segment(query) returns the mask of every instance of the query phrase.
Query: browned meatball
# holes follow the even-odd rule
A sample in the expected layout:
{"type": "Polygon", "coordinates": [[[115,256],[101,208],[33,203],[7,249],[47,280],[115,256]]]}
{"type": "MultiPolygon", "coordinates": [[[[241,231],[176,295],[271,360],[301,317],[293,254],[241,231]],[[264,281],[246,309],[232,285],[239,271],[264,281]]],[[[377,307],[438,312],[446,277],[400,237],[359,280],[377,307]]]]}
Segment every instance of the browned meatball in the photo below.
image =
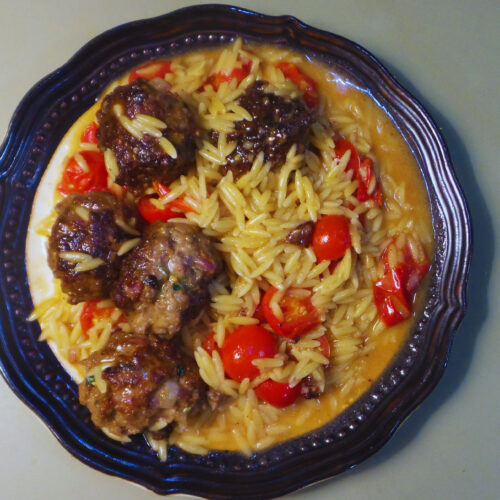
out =
{"type": "MultiPolygon", "coordinates": [[[[270,92],[264,92],[267,82],[257,81],[249,87],[239,100],[239,105],[248,111],[252,117],[251,121],[243,120],[235,122],[234,126],[235,130],[227,135],[228,140],[236,141],[236,149],[226,158],[227,163],[223,168],[223,172],[232,171],[236,180],[250,169],[255,158],[260,152],[264,152],[264,161],[270,161],[273,167],[279,167],[285,162],[286,156],[292,145],[297,144],[297,153],[302,153],[309,141],[309,130],[315,119],[315,112],[306,106],[302,98],[292,99],[282,97],[270,92]]],[[[209,134],[211,142],[216,144],[218,139],[218,132],[213,131],[209,134]]]]}
{"type": "Polygon", "coordinates": [[[117,87],[105,98],[97,115],[99,126],[97,134],[99,148],[103,151],[109,148],[116,156],[119,172],[115,181],[137,195],[142,194],[155,180],[167,185],[186,172],[195,163],[195,138],[198,133],[195,126],[195,120],[188,108],[179,97],[165,89],[166,82],[153,80],[151,83],[144,79],[139,79],[130,84],[117,87]],[[176,157],[171,156],[160,146],[159,139],[147,133],[143,134],[140,139],[133,136],[121,125],[116,113],[116,105],[120,106],[124,115],[133,120],[138,114],[147,115],[158,119],[166,124],[166,128],[160,129],[163,137],[167,138],[175,147],[176,157]]]}
{"type": "Polygon", "coordinates": [[[113,333],[109,341],[103,349],[94,353],[82,362],[86,369],[86,377],[79,387],[80,402],[88,407],[91,413],[92,420],[96,426],[120,438],[149,430],[158,431],[174,421],[185,425],[187,415],[196,414],[206,403],[206,386],[200,377],[196,364],[192,359],[186,356],[174,342],[152,335],[142,336],[118,331],[113,333]]]}
{"type": "Polygon", "coordinates": [[[119,278],[112,291],[111,296],[117,306],[125,311],[132,329],[138,333],[149,332],[170,337],[176,334],[187,320],[192,319],[200,313],[209,300],[208,285],[222,269],[222,260],[212,241],[202,233],[200,229],[185,223],[168,223],[157,221],[146,227],[141,243],[123,260],[119,278]]]}
{"type": "Polygon", "coordinates": [[[69,302],[74,303],[107,297],[112,283],[117,277],[120,258],[117,253],[123,242],[136,237],[122,227],[134,226],[135,220],[133,211],[112,194],[103,192],[77,193],[68,196],[56,205],[57,218],[52,228],[48,248],[48,262],[56,277],[61,280],[62,290],[68,294],[69,302]],[[88,270],[82,270],[94,266],[88,270]]]}

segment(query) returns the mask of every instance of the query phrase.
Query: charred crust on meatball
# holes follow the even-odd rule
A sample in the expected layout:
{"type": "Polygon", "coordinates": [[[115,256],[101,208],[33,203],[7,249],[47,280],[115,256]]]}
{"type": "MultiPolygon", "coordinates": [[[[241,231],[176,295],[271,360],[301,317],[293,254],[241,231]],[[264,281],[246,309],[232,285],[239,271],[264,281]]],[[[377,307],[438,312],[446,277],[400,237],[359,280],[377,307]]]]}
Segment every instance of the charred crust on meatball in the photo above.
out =
{"type": "MultiPolygon", "coordinates": [[[[293,98],[283,97],[266,90],[267,82],[258,80],[246,90],[239,100],[239,105],[249,112],[253,120],[239,120],[234,123],[234,131],[227,134],[227,140],[236,142],[235,150],[225,158],[227,163],[221,168],[224,174],[231,171],[236,180],[249,171],[255,159],[260,152],[264,152],[264,162],[270,162],[273,168],[281,166],[285,163],[286,156],[292,145],[296,144],[298,154],[302,153],[309,142],[309,131],[316,118],[316,112],[309,108],[302,98],[293,98]]],[[[212,144],[216,145],[218,140],[218,131],[211,131],[208,136],[212,144]]]]}
{"type": "Polygon", "coordinates": [[[116,158],[119,172],[115,179],[116,183],[125,187],[136,196],[142,195],[151,185],[154,180],[167,185],[186,173],[195,161],[195,139],[199,134],[194,116],[179,96],[165,89],[165,85],[161,86],[143,79],[137,79],[133,83],[117,87],[105,97],[97,116],[99,127],[97,132],[98,146],[101,151],[111,150],[116,158]],[[166,128],[161,130],[162,136],[172,143],[176,151],[176,158],[170,156],[161,146],[157,138],[146,133],[139,139],[130,134],[121,124],[114,110],[115,105],[121,106],[125,115],[132,120],[139,114],[147,115],[160,120],[166,124],[166,128]]]}
{"type": "Polygon", "coordinates": [[[69,302],[74,303],[108,297],[113,281],[118,277],[120,259],[118,251],[123,242],[135,237],[123,227],[128,227],[137,235],[133,227],[138,218],[135,210],[110,193],[102,192],[92,192],[88,193],[75,193],[68,196],[56,205],[55,209],[57,216],[52,228],[48,244],[48,262],[56,278],[60,278],[62,291],[67,293],[69,302]],[[78,271],[78,261],[62,257],[67,253],[79,255],[85,259],[99,259],[103,262],[93,269],[82,272],[78,271]]]}
{"type": "Polygon", "coordinates": [[[173,423],[184,426],[190,416],[195,415],[207,405],[206,400],[207,387],[201,378],[195,361],[185,354],[177,343],[154,335],[139,336],[134,333],[118,331],[113,333],[104,348],[95,352],[82,362],[86,369],[87,376],[79,385],[80,402],[90,409],[92,420],[96,426],[117,437],[125,437],[150,430],[156,433],[157,437],[166,437],[172,428],[173,423]],[[102,379],[101,385],[95,382],[97,375],[102,379]]]}
{"type": "Polygon", "coordinates": [[[173,223],[157,221],[146,227],[140,244],[125,258],[121,267],[120,275],[113,288],[111,296],[117,306],[125,312],[133,330],[142,334],[148,332],[171,337],[177,333],[186,322],[198,316],[209,301],[208,285],[221,271],[223,267],[222,257],[211,240],[196,227],[185,223],[173,223]]]}

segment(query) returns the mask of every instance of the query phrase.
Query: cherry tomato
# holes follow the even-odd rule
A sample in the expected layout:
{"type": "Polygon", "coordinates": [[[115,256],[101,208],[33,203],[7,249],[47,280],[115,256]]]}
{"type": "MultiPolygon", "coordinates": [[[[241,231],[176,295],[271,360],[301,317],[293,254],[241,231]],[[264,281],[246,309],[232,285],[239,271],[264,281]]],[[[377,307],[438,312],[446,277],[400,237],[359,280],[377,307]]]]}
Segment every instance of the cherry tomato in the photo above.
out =
{"type": "Polygon", "coordinates": [[[206,81],[203,86],[207,85],[211,85],[216,92],[223,82],[229,82],[236,78],[238,84],[245,78],[249,75],[251,68],[251,61],[244,61],[241,66],[233,69],[230,74],[226,74],[222,72],[220,72],[210,75],[206,81]]]}
{"type": "Polygon", "coordinates": [[[152,61],[144,64],[140,66],[131,72],[129,76],[129,83],[131,83],[135,80],[139,78],[144,78],[150,80],[156,78],[164,78],[166,74],[171,73],[171,65],[169,61],[152,61]]]}
{"type": "Polygon", "coordinates": [[[96,122],[91,122],[84,130],[82,133],[80,141],[83,143],[97,144],[98,142],[96,135],[98,128],[98,126],[96,122]]]}
{"type": "Polygon", "coordinates": [[[319,261],[328,260],[334,260],[341,259],[345,254],[346,250],[352,247],[349,227],[350,227],[349,219],[342,215],[325,215],[315,223],[312,242],[313,249],[319,261]]]}
{"type": "Polygon", "coordinates": [[[289,406],[294,403],[301,393],[302,384],[300,383],[293,387],[287,384],[277,382],[270,379],[265,381],[256,387],[255,390],[256,395],[261,399],[274,406],[279,408],[283,408],[289,406]]]}
{"type": "Polygon", "coordinates": [[[411,296],[416,292],[420,283],[429,269],[430,265],[425,256],[419,262],[414,258],[407,244],[404,249],[404,262],[406,266],[405,288],[408,295],[411,296]]]}
{"type": "Polygon", "coordinates": [[[320,318],[318,312],[312,304],[310,297],[300,298],[286,294],[280,300],[279,305],[283,314],[284,320],[280,321],[275,315],[271,307],[271,299],[278,290],[274,287],[270,287],[264,295],[261,302],[263,315],[275,333],[283,337],[290,338],[295,338],[305,334],[320,323],[320,318]]]}
{"type": "Polygon", "coordinates": [[[372,179],[374,176],[372,161],[370,158],[363,158],[360,163],[360,165],[357,178],[359,183],[356,194],[358,200],[362,202],[373,199],[378,206],[382,206],[382,194],[380,188],[376,182],[372,192],[369,194],[369,190],[372,184],[372,179]]]}
{"type": "Polygon", "coordinates": [[[82,193],[93,191],[108,191],[107,182],[108,177],[102,153],[95,151],[81,151],[80,154],[89,168],[85,169],[80,166],[74,157],[70,158],[63,173],[61,181],[57,187],[57,190],[64,195],[68,195],[75,192],[82,193]]]}
{"type": "Polygon", "coordinates": [[[218,346],[216,341],[215,340],[215,332],[212,332],[205,340],[203,343],[202,347],[207,353],[211,355],[214,350],[218,350],[218,346]]]}
{"type": "Polygon", "coordinates": [[[384,275],[382,279],[375,283],[373,288],[374,300],[379,316],[387,326],[392,326],[410,317],[411,313],[411,307],[405,295],[403,288],[402,277],[397,269],[393,269],[384,275]]]}
{"type": "Polygon", "coordinates": [[[328,359],[330,359],[331,352],[331,348],[327,338],[325,334],[317,339],[320,343],[321,353],[324,356],[328,359]]]}
{"type": "Polygon", "coordinates": [[[319,102],[319,94],[318,94],[316,82],[306,75],[298,68],[294,64],[287,62],[281,62],[277,64],[277,68],[280,69],[285,77],[293,82],[304,94],[304,100],[310,108],[316,108],[319,102]]]}
{"type": "MultiPolygon", "coordinates": [[[[92,300],[86,302],[84,306],[80,315],[80,323],[82,330],[83,334],[88,338],[88,332],[90,328],[94,325],[94,321],[102,318],[109,317],[112,313],[114,309],[113,307],[101,307],[103,308],[96,307],[100,300],[92,300]]],[[[119,318],[116,323],[120,323],[126,320],[125,316],[122,314],[119,318]]]]}
{"type": "Polygon", "coordinates": [[[151,200],[154,195],[145,195],[139,199],[138,204],[138,208],[140,213],[144,219],[148,222],[153,222],[157,220],[163,221],[167,221],[173,218],[181,218],[186,217],[184,213],[172,208],[170,204],[168,204],[162,209],[156,206],[151,200]]]}
{"type": "Polygon", "coordinates": [[[335,142],[335,151],[336,157],[339,161],[349,149],[352,152],[346,167],[346,171],[353,170],[353,179],[358,181],[358,187],[356,191],[356,197],[360,202],[364,202],[373,199],[378,206],[382,206],[382,194],[380,188],[376,182],[372,192],[368,193],[372,183],[372,179],[374,176],[372,160],[366,157],[360,160],[357,150],[350,142],[343,138],[338,138],[335,142]]]}
{"type": "Polygon", "coordinates": [[[351,152],[349,160],[346,167],[346,171],[353,170],[355,175],[357,174],[360,165],[360,161],[358,153],[356,149],[351,142],[341,137],[335,140],[335,154],[337,159],[341,160],[347,151],[350,150],[351,152]]]}
{"type": "Polygon", "coordinates": [[[262,303],[259,303],[255,310],[253,317],[259,320],[260,323],[263,323],[267,322],[266,318],[263,312],[262,305],[262,303]]]}
{"type": "Polygon", "coordinates": [[[238,328],[230,335],[226,338],[220,351],[225,370],[228,376],[235,380],[240,381],[246,378],[253,379],[260,374],[258,368],[252,364],[253,359],[266,358],[272,358],[277,352],[277,345],[274,337],[269,331],[257,325],[246,325],[238,328]]]}
{"type": "MultiPolygon", "coordinates": [[[[178,198],[168,203],[171,208],[186,212],[191,212],[198,213],[184,198],[178,198]]],[[[157,181],[153,181],[153,187],[158,195],[160,197],[164,197],[172,191],[170,189],[157,181]]]]}
{"type": "Polygon", "coordinates": [[[421,281],[429,269],[429,264],[425,256],[417,262],[407,243],[403,246],[401,259],[391,267],[388,256],[392,246],[396,243],[393,241],[388,244],[381,257],[384,264],[384,276],[373,285],[374,300],[379,316],[387,326],[392,326],[410,317],[412,310],[413,297],[421,281]]]}

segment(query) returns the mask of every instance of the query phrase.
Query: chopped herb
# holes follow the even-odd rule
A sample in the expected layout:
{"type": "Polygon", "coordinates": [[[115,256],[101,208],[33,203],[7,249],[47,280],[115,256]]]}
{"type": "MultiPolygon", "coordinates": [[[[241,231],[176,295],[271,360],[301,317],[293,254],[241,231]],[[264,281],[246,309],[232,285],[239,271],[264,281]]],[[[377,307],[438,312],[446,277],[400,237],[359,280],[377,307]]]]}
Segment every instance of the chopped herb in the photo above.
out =
{"type": "Polygon", "coordinates": [[[177,376],[180,378],[184,376],[186,372],[186,369],[184,365],[178,365],[177,368],[177,376]]]}
{"type": "Polygon", "coordinates": [[[85,382],[87,386],[94,386],[95,384],[95,376],[93,375],[91,375],[85,378],[85,382]]]}
{"type": "Polygon", "coordinates": [[[183,413],[187,413],[192,410],[192,408],[194,407],[191,406],[187,407],[183,409],[183,413]]]}
{"type": "Polygon", "coordinates": [[[174,282],[172,286],[174,291],[178,291],[182,290],[182,286],[179,284],[175,282],[174,282]]]}

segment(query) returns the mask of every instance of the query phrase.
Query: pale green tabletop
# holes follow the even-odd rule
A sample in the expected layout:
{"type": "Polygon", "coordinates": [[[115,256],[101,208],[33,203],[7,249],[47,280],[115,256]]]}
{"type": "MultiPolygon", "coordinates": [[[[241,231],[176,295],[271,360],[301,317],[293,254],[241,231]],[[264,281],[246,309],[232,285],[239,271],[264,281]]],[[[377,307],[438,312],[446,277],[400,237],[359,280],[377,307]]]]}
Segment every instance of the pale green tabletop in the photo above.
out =
{"type": "MultiPolygon", "coordinates": [[[[459,500],[500,498],[499,380],[500,348],[500,262],[497,257],[500,227],[500,198],[499,129],[500,3],[496,0],[459,0],[398,2],[393,0],[272,1],[268,0],[238,1],[238,5],[269,14],[291,14],[311,25],[334,32],[356,41],[373,52],[426,107],[438,122],[449,145],[456,170],[470,204],[474,228],[474,255],[469,288],[469,311],[458,332],[447,371],[437,388],[419,409],[411,416],[383,449],[353,471],[295,494],[304,498],[369,499],[450,499],[459,500]]],[[[194,2],[149,0],[139,2],[112,0],[58,1],[0,0],[0,97],[0,140],[4,136],[12,113],[25,92],[42,77],[62,64],[88,40],[109,28],[128,21],[159,15],[194,2]]],[[[0,378],[0,499],[152,499],[156,495],[134,485],[93,470],[72,457],[37,418],[14,395],[0,378]]]]}

